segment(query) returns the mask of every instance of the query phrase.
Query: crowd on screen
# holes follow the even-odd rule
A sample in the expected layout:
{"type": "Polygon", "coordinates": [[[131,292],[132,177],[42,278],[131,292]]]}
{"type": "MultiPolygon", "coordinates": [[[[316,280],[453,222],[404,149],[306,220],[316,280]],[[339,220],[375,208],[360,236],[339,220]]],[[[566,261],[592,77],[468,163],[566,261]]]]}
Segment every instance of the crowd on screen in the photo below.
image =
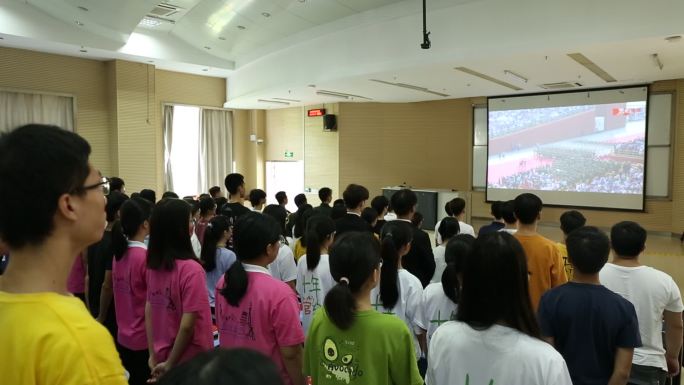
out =
{"type": "Polygon", "coordinates": [[[89,161],[90,145],[79,136],[53,126],[27,125],[0,136],[0,234],[5,273],[0,278],[0,361],[4,364],[3,384],[174,384],[201,385],[408,384],[663,384],[667,377],[679,374],[683,305],[679,289],[669,275],[640,263],[648,234],[637,222],[617,222],[607,234],[590,224],[581,212],[569,210],[559,218],[564,240],[555,243],[537,232],[544,202],[527,192],[510,201],[491,204],[492,222],[476,230],[466,222],[466,201],[459,197],[447,202],[433,242],[423,226],[416,193],[409,189],[398,190],[390,197],[372,196],[366,187],[356,184],[347,185],[338,200],[330,187],[319,188],[319,201],[311,205],[303,193],[293,197],[298,209],[293,214],[285,208],[290,199],[284,191],[275,194],[278,204],[266,205],[266,191],[246,188],[249,182],[239,173],[228,174],[222,184],[198,196],[179,197],[169,190],[159,197],[151,188],[128,194],[123,178],[103,178],[89,161]]]}
{"type": "Polygon", "coordinates": [[[490,111],[488,121],[488,133],[490,140],[502,136],[510,134],[545,123],[552,122],[556,120],[582,112],[589,111],[595,108],[594,106],[585,105],[583,106],[574,106],[545,108],[490,111]]]}

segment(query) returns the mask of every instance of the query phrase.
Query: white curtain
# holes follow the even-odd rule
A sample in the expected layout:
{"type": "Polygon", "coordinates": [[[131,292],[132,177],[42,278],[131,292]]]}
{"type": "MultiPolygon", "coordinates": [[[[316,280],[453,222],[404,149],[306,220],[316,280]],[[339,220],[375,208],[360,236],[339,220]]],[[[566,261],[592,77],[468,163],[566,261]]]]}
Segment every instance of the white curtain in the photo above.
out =
{"type": "Polygon", "coordinates": [[[165,183],[165,191],[173,191],[173,177],[171,157],[171,153],[173,142],[173,117],[174,107],[171,105],[164,105],[163,118],[163,135],[164,147],[165,183]]]}
{"type": "Polygon", "coordinates": [[[73,97],[52,95],[35,93],[26,93],[10,91],[0,91],[0,133],[9,131],[13,129],[26,124],[35,123],[55,125],[69,131],[74,131],[74,101],[73,97]]]}
{"type": "Polygon", "coordinates": [[[207,192],[209,188],[216,185],[222,186],[225,176],[232,171],[232,112],[228,111],[207,109],[202,109],[201,114],[200,136],[199,145],[200,187],[202,192],[207,192]]]}

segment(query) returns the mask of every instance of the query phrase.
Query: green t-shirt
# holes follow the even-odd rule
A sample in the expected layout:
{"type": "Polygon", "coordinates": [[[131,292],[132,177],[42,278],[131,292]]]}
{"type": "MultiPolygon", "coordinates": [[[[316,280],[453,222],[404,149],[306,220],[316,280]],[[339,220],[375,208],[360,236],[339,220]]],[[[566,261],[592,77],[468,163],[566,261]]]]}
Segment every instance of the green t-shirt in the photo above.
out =
{"type": "Polygon", "coordinates": [[[395,316],[382,314],[374,310],[359,312],[355,315],[354,324],[347,330],[342,330],[336,327],[329,318],[324,308],[320,308],[315,314],[310,327],[305,347],[304,364],[304,377],[311,376],[313,385],[367,384],[372,385],[422,385],[424,382],[420,375],[415,357],[412,337],[407,327],[402,320],[395,316]]]}

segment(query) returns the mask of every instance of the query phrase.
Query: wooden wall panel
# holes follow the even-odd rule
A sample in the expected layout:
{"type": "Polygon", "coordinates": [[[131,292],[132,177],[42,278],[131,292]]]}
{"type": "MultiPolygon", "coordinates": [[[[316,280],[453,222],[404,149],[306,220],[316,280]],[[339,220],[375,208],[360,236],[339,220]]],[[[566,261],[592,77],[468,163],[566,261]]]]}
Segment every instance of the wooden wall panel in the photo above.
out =
{"type": "Polygon", "coordinates": [[[304,117],[302,107],[293,107],[295,108],[274,109],[265,111],[266,120],[265,133],[265,161],[295,161],[304,160],[304,117]],[[284,153],[288,151],[293,152],[293,158],[286,158],[284,153]]]}

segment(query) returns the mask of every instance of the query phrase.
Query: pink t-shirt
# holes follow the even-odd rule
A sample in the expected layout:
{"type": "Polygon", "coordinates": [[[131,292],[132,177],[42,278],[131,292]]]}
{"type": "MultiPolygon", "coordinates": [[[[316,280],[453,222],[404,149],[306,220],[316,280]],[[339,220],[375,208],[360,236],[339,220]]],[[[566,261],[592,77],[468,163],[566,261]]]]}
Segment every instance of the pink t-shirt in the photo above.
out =
{"type": "Polygon", "coordinates": [[[256,350],[270,357],[278,366],[285,385],[292,385],[279,348],[301,344],[306,341],[299,317],[299,307],[295,293],[288,285],[272,277],[267,269],[256,265],[243,264],[248,276],[247,292],[241,300],[238,307],[231,306],[219,292],[224,285],[224,276],[218,281],[215,300],[216,306],[216,318],[219,331],[220,346],[226,348],[244,347],[256,350]]]}
{"type": "Polygon", "coordinates": [[[178,363],[185,362],[201,352],[213,349],[213,337],[210,311],[205,280],[205,272],[201,265],[195,260],[176,260],[172,271],[147,269],[147,299],[151,306],[154,351],[157,362],[165,362],[170,353],[179,330],[181,320],[183,313],[196,313],[197,316],[192,339],[178,363]]]}
{"type": "Polygon", "coordinates": [[[80,253],[75,259],[71,270],[67,280],[67,292],[74,294],[78,294],[85,293],[85,267],[83,261],[82,255],[80,253]]]}
{"type": "Polygon", "coordinates": [[[210,222],[202,218],[200,218],[197,222],[195,226],[195,232],[201,244],[205,243],[204,242],[204,234],[209,223],[210,222]]]}
{"type": "Polygon", "coordinates": [[[140,242],[129,242],[129,247],[123,257],[118,261],[114,257],[112,269],[113,293],[115,304],[118,329],[117,339],[120,344],[128,349],[138,351],[147,349],[147,344],[144,314],[147,295],[146,272],[147,274],[146,261],[147,248],[145,244],[140,242]]]}

